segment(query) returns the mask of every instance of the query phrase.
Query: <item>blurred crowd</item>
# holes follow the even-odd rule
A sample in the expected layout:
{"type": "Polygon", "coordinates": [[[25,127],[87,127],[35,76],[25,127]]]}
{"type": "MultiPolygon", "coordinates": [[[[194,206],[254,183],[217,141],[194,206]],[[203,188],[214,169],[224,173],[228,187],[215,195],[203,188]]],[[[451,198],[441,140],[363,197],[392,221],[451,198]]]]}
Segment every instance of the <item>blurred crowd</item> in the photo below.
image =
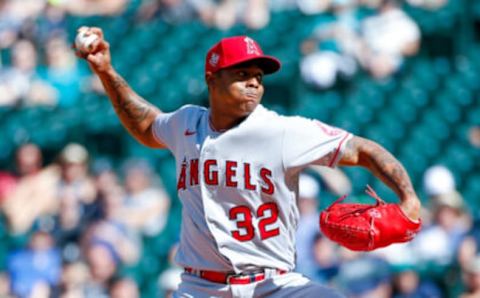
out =
{"type": "MultiPolygon", "coordinates": [[[[129,159],[116,167],[105,159],[93,159],[82,145],[74,143],[64,146],[53,163],[44,164],[41,151],[35,144],[29,143],[16,149],[15,170],[0,172],[1,235],[4,255],[0,275],[0,297],[140,297],[142,283],[123,269],[138,266],[142,258],[145,240],[157,238],[165,232],[172,202],[160,177],[144,159],[129,159]]],[[[317,167],[308,168],[300,177],[298,208],[301,216],[297,226],[297,271],[316,281],[336,287],[351,297],[365,298],[416,297],[480,297],[480,223],[476,214],[471,214],[458,189],[453,174],[445,166],[433,165],[424,174],[423,191],[427,197],[422,211],[423,229],[412,242],[397,244],[368,253],[352,252],[333,243],[319,232],[318,224],[319,212],[335,198],[343,194],[352,194],[352,183],[342,170],[317,167]]],[[[168,297],[178,285],[182,271],[172,261],[176,246],[175,240],[164,244],[169,256],[161,260],[165,269],[155,277],[158,297],[168,297]]],[[[358,195],[352,200],[368,203],[374,202],[366,196],[358,195]]]]}
{"type": "MultiPolygon", "coordinates": [[[[404,59],[415,55],[419,51],[421,40],[421,35],[419,27],[411,17],[402,10],[403,1],[390,0],[324,1],[318,1],[298,0],[300,10],[307,15],[316,15],[318,19],[310,38],[304,41],[301,45],[304,56],[300,64],[302,76],[305,82],[319,89],[324,89],[334,86],[338,79],[349,80],[360,68],[377,79],[389,78],[401,69],[404,59]]],[[[406,1],[411,5],[433,10],[441,8],[448,2],[444,0],[420,1],[406,1]]]]}
{"type": "Polygon", "coordinates": [[[101,159],[91,163],[87,151],[83,146],[73,143],[67,145],[52,164],[43,165],[41,150],[33,143],[20,146],[16,152],[15,171],[0,171],[0,195],[3,235],[8,234],[1,242],[8,251],[2,266],[5,271],[1,276],[0,297],[139,297],[139,290],[135,280],[119,274],[121,268],[137,265],[142,253],[142,244],[144,239],[158,236],[164,229],[168,218],[171,201],[160,178],[146,161],[137,159],[127,159],[119,169],[113,169],[111,162],[101,159]],[[23,238],[24,242],[14,240],[23,238]]]}
{"type": "MultiPolygon", "coordinates": [[[[85,64],[79,63],[70,48],[72,37],[68,35],[68,17],[87,17],[91,16],[124,17],[130,6],[138,2],[132,18],[135,25],[157,19],[173,25],[197,19],[209,27],[227,30],[240,23],[251,30],[260,30],[269,24],[272,12],[284,10],[299,10],[306,16],[316,18],[318,24],[307,39],[300,45],[303,55],[299,68],[305,82],[321,89],[333,86],[338,78],[349,79],[361,68],[379,80],[388,77],[400,70],[404,58],[417,54],[421,40],[419,29],[413,20],[402,10],[400,1],[390,0],[216,0],[83,0],[69,1],[47,0],[0,0],[0,106],[21,106],[42,105],[66,107],[76,104],[82,92],[101,91],[98,81],[90,76],[85,64]]],[[[447,0],[409,0],[409,5],[435,10],[446,4],[447,0]]]]}

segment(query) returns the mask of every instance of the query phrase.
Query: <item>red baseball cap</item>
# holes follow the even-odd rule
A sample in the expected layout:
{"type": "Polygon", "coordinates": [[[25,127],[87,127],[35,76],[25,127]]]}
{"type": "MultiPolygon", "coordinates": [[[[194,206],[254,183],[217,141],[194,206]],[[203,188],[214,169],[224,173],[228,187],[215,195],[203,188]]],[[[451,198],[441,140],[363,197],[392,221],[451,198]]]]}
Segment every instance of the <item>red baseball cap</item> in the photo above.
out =
{"type": "Polygon", "coordinates": [[[223,38],[209,50],[206,57],[205,70],[214,73],[219,70],[249,61],[255,61],[259,67],[263,70],[265,74],[270,74],[280,70],[281,64],[279,60],[271,56],[264,55],[262,50],[256,41],[246,36],[235,36],[233,37],[223,38]]]}

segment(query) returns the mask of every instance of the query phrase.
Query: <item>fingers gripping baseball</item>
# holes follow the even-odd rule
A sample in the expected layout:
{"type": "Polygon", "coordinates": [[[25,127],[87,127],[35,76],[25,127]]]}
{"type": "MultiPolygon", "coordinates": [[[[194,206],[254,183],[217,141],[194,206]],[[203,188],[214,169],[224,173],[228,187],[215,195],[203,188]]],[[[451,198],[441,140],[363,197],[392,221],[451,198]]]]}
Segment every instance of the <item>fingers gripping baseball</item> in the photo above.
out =
{"type": "Polygon", "coordinates": [[[104,72],[111,68],[110,46],[108,42],[104,40],[104,35],[101,29],[96,27],[87,27],[83,26],[77,30],[77,34],[74,45],[74,49],[76,50],[76,55],[88,61],[91,68],[96,72],[104,72]]]}

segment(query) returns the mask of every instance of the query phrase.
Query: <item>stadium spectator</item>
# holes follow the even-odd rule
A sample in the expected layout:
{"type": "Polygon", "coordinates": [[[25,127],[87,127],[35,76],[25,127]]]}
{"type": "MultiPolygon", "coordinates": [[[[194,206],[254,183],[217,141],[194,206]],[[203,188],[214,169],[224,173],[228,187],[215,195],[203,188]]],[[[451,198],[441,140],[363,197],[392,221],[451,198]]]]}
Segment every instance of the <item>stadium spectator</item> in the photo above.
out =
{"type": "Polygon", "coordinates": [[[136,233],[125,224],[126,213],[123,212],[123,202],[125,198],[125,194],[123,188],[119,187],[112,191],[102,198],[101,203],[103,214],[102,218],[90,224],[86,231],[82,240],[83,246],[90,246],[99,243],[109,248],[114,258],[118,263],[127,264],[135,264],[139,259],[141,247],[140,239],[136,233]]]}
{"type": "Polygon", "coordinates": [[[421,279],[418,272],[415,267],[411,263],[406,265],[400,266],[394,269],[393,283],[393,287],[394,291],[392,297],[395,298],[426,297],[437,298],[441,298],[442,294],[440,288],[434,283],[430,281],[421,279]]]}
{"type": "Polygon", "coordinates": [[[310,277],[311,270],[309,267],[313,266],[312,257],[312,244],[318,231],[318,222],[319,218],[318,203],[318,196],[320,192],[320,185],[313,177],[307,174],[301,174],[299,178],[299,189],[298,206],[300,217],[297,227],[296,238],[297,236],[296,248],[297,252],[296,267],[297,271],[309,277],[310,277]]]}
{"type": "Polygon", "coordinates": [[[125,222],[130,228],[138,231],[147,236],[153,236],[158,234],[164,229],[168,215],[170,204],[170,199],[163,186],[159,176],[155,174],[147,162],[143,160],[130,160],[125,163],[125,185],[127,193],[126,199],[124,202],[124,208],[125,216],[123,217],[125,222]]]}
{"type": "Polygon", "coordinates": [[[61,180],[56,191],[60,194],[65,191],[69,191],[73,192],[79,203],[87,205],[93,203],[96,197],[97,193],[94,182],[88,171],[88,161],[89,155],[87,150],[82,145],[74,143],[71,143],[64,147],[59,157],[59,162],[61,170],[61,180]]]}
{"type": "Polygon", "coordinates": [[[20,179],[24,177],[35,175],[41,171],[43,163],[43,158],[42,153],[40,149],[37,145],[31,143],[27,143],[19,147],[16,153],[16,166],[17,174],[20,179]]]}
{"type": "Polygon", "coordinates": [[[10,47],[17,41],[19,36],[22,36],[30,39],[34,33],[32,30],[32,26],[34,26],[35,21],[42,13],[46,3],[46,0],[4,0],[0,2],[0,49],[10,47]]]}
{"type": "Polygon", "coordinates": [[[55,36],[47,40],[45,48],[46,62],[46,66],[40,68],[39,75],[43,81],[47,81],[55,89],[56,101],[60,107],[70,107],[77,104],[83,82],[87,77],[86,73],[82,71],[78,62],[74,55],[70,50],[70,47],[62,36],[55,36]]]}
{"type": "Polygon", "coordinates": [[[348,255],[348,259],[346,259],[341,262],[337,279],[338,284],[348,296],[354,298],[369,298],[373,297],[378,298],[388,298],[392,296],[391,275],[391,270],[387,262],[382,259],[377,257],[359,254],[348,255]]]}
{"type": "Polygon", "coordinates": [[[450,193],[456,189],[456,185],[454,177],[450,170],[444,166],[440,165],[435,165],[428,168],[425,172],[423,176],[423,187],[425,192],[427,196],[432,197],[444,194],[450,193]]]}
{"type": "Polygon", "coordinates": [[[244,1],[228,0],[214,1],[209,0],[205,1],[194,1],[197,10],[201,20],[206,24],[221,30],[229,30],[235,25],[241,23],[251,29],[256,30],[260,29],[267,25],[270,19],[269,3],[265,0],[250,0],[244,1]]]}
{"type": "Polygon", "coordinates": [[[459,298],[475,298],[480,296],[480,256],[477,255],[468,265],[463,271],[464,275],[465,290],[459,298]]]}
{"type": "Polygon", "coordinates": [[[11,233],[16,234],[21,234],[27,232],[38,217],[44,214],[51,214],[55,213],[57,195],[56,190],[59,179],[59,169],[55,166],[49,166],[42,168],[42,154],[38,146],[34,144],[25,144],[16,149],[16,169],[18,177],[18,181],[17,185],[5,201],[2,207],[7,219],[11,233]],[[34,200],[35,204],[30,203],[34,200]]]}
{"type": "Polygon", "coordinates": [[[296,4],[298,8],[303,14],[308,15],[314,15],[326,12],[331,6],[333,1],[334,0],[296,0],[296,4]]]}
{"type": "Polygon", "coordinates": [[[407,0],[407,1],[410,5],[419,7],[431,10],[436,10],[441,8],[447,4],[448,2],[448,0],[407,0]]]}
{"type": "Polygon", "coordinates": [[[200,3],[197,2],[204,2],[206,1],[190,0],[148,0],[143,2],[137,12],[137,18],[142,21],[148,21],[156,17],[158,17],[170,24],[180,24],[193,19],[197,16],[197,7],[200,3]]]}
{"type": "Polygon", "coordinates": [[[460,245],[458,252],[458,257],[457,255],[458,262],[461,268],[465,270],[475,258],[476,256],[480,254],[480,219],[477,218],[474,222],[471,228],[463,239],[460,245]]]}
{"type": "Polygon", "coordinates": [[[5,298],[17,298],[15,297],[14,297],[12,292],[11,291],[10,283],[10,279],[7,273],[5,272],[0,272],[0,297],[5,298]]]}
{"type": "Polygon", "coordinates": [[[472,126],[469,130],[468,134],[468,138],[471,145],[475,148],[479,149],[480,147],[480,126],[472,126]]]}
{"type": "Polygon", "coordinates": [[[454,191],[434,197],[432,201],[433,216],[431,224],[424,227],[411,243],[411,247],[416,258],[419,266],[423,268],[425,274],[441,283],[445,289],[451,288],[453,279],[450,275],[448,279],[445,274],[455,265],[460,246],[464,238],[472,223],[470,217],[465,211],[465,204],[462,197],[458,192],[454,191]]]}
{"type": "Polygon", "coordinates": [[[312,278],[314,280],[322,283],[329,284],[333,282],[339,271],[341,263],[338,252],[338,246],[331,241],[320,233],[317,233],[314,237],[313,242],[313,246],[311,249],[312,253],[309,254],[312,259],[311,260],[312,265],[309,272],[305,275],[312,278]]]}
{"type": "Polygon", "coordinates": [[[87,293],[86,288],[88,281],[90,277],[87,265],[80,261],[77,261],[69,263],[64,263],[62,269],[61,280],[59,284],[56,289],[55,296],[56,298],[58,296],[62,298],[79,298],[84,297],[88,298],[89,297],[84,295],[87,293]]]}
{"type": "Polygon", "coordinates": [[[62,8],[68,13],[77,16],[87,17],[90,16],[112,16],[121,14],[125,9],[130,0],[77,0],[73,1],[53,1],[62,8]]]}
{"type": "Polygon", "coordinates": [[[59,201],[58,212],[53,216],[54,226],[52,234],[55,238],[56,242],[62,249],[62,255],[65,260],[69,261],[73,261],[79,258],[80,250],[78,246],[82,234],[89,224],[90,217],[84,216],[84,207],[80,204],[73,191],[63,191],[58,198],[59,201]]]}
{"type": "Polygon", "coordinates": [[[61,266],[61,258],[59,250],[54,245],[54,241],[51,235],[47,232],[37,230],[30,239],[29,247],[25,249],[20,249],[12,252],[8,258],[7,264],[7,268],[11,281],[12,292],[19,297],[49,297],[53,287],[57,285],[60,280],[61,266]]]}
{"type": "Polygon", "coordinates": [[[313,166],[309,168],[310,173],[318,174],[319,180],[315,179],[312,175],[304,173],[300,175],[299,182],[299,196],[298,205],[300,214],[300,218],[297,228],[297,271],[314,280],[321,282],[331,282],[338,272],[339,261],[340,262],[337,251],[338,246],[319,233],[318,221],[319,219],[319,198],[320,191],[326,197],[330,194],[338,197],[347,194],[351,193],[351,185],[349,179],[341,170],[322,167],[313,166]]]}
{"type": "Polygon", "coordinates": [[[14,175],[8,172],[0,172],[0,207],[4,200],[6,200],[8,196],[9,197],[16,187],[17,181],[17,180],[14,175]]]}
{"type": "Polygon", "coordinates": [[[265,27],[269,23],[270,19],[269,2],[266,0],[250,0],[246,1],[247,5],[244,9],[243,21],[247,28],[254,30],[259,30],[265,27]]]}
{"type": "Polygon", "coordinates": [[[184,271],[184,269],[174,263],[174,257],[177,251],[178,247],[178,242],[170,248],[168,255],[168,261],[169,265],[167,269],[161,273],[158,279],[158,286],[164,298],[173,298],[173,292],[177,290],[179,285],[181,281],[181,275],[184,271]]]}
{"type": "Polygon", "coordinates": [[[118,263],[111,249],[111,247],[102,243],[94,243],[85,247],[84,254],[89,270],[90,275],[84,287],[84,297],[108,298],[108,289],[110,284],[118,270],[118,263]]]}
{"type": "Polygon", "coordinates": [[[42,14],[37,18],[36,23],[35,33],[34,40],[39,44],[44,44],[53,37],[64,36],[66,35],[67,25],[67,16],[65,10],[55,3],[57,1],[48,1],[46,5],[42,14]]]}
{"type": "Polygon", "coordinates": [[[97,189],[94,181],[88,172],[88,153],[84,147],[78,144],[72,143],[66,146],[61,152],[58,159],[60,169],[59,180],[56,186],[56,200],[52,204],[51,208],[55,210],[50,215],[53,219],[54,225],[53,234],[57,242],[62,248],[63,258],[68,261],[74,261],[78,259],[80,252],[79,244],[81,236],[88,227],[91,222],[99,218],[100,214],[99,207],[99,203],[97,199],[97,189]]]}
{"type": "Polygon", "coordinates": [[[92,170],[94,175],[95,182],[95,187],[97,190],[97,197],[95,201],[96,206],[94,206],[95,211],[97,214],[94,218],[99,218],[102,216],[101,203],[105,197],[111,194],[115,195],[118,190],[123,188],[123,183],[120,181],[118,173],[113,169],[111,162],[103,159],[97,159],[92,166],[92,170]]]}
{"type": "Polygon", "coordinates": [[[398,5],[397,0],[384,0],[376,15],[370,16],[363,21],[361,31],[363,45],[357,53],[357,57],[361,65],[373,75],[373,77],[380,79],[388,77],[399,70],[403,62],[404,58],[414,55],[418,52],[420,44],[420,31],[418,26],[398,5]]]}
{"type": "Polygon", "coordinates": [[[347,1],[348,2],[329,3],[327,8],[332,9],[333,20],[331,20],[327,17],[316,26],[313,30],[312,36],[303,42],[301,47],[303,55],[300,64],[300,68],[302,77],[305,82],[321,89],[333,87],[339,78],[349,79],[357,72],[357,64],[355,58],[361,39],[357,32],[360,25],[360,18],[355,15],[356,7],[353,2],[347,1]]]}
{"type": "Polygon", "coordinates": [[[49,83],[39,79],[38,72],[37,50],[32,42],[26,39],[15,41],[15,43],[12,47],[12,66],[0,69],[0,96],[0,105],[11,106],[18,105],[22,103],[27,105],[36,104],[56,105],[56,94],[54,89],[49,83]]]}
{"type": "Polygon", "coordinates": [[[135,281],[129,278],[120,278],[118,279],[113,281],[111,285],[109,290],[110,298],[139,298],[140,296],[138,286],[135,281]]]}

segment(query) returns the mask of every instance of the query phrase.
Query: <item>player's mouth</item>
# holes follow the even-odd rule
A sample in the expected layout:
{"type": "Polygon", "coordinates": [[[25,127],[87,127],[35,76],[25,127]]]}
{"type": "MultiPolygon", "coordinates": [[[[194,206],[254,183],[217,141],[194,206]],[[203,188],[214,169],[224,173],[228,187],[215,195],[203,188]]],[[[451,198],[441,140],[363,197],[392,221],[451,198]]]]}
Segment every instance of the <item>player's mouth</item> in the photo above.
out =
{"type": "Polygon", "coordinates": [[[253,100],[257,100],[259,96],[258,92],[244,92],[244,96],[248,99],[253,100]]]}

